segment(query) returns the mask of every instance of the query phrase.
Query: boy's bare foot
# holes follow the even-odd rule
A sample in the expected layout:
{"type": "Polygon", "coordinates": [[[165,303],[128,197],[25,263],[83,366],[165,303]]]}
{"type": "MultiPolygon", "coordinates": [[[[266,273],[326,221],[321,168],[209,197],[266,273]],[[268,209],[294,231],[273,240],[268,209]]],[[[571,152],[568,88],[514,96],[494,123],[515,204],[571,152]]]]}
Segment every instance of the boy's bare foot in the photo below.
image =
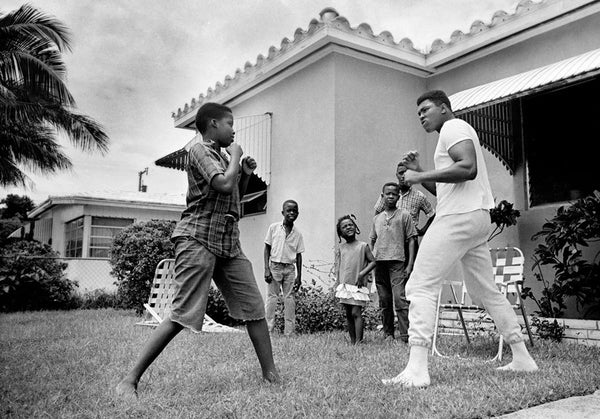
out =
{"type": "Polygon", "coordinates": [[[268,382],[273,384],[277,384],[281,383],[281,379],[277,371],[271,371],[264,374],[263,375],[263,379],[268,382]]]}
{"type": "Polygon", "coordinates": [[[497,370],[502,371],[528,372],[538,371],[538,367],[534,360],[531,358],[529,359],[514,359],[508,364],[502,367],[498,367],[497,370]]]}
{"type": "Polygon", "coordinates": [[[417,388],[424,388],[430,386],[430,378],[429,374],[427,370],[423,371],[410,371],[406,369],[395,377],[388,379],[383,379],[381,380],[384,385],[400,385],[408,388],[412,387],[417,388]]]}
{"type": "Polygon", "coordinates": [[[117,386],[115,390],[117,396],[123,399],[128,400],[135,400],[138,398],[137,389],[137,383],[126,380],[128,379],[123,379],[117,386]]]}

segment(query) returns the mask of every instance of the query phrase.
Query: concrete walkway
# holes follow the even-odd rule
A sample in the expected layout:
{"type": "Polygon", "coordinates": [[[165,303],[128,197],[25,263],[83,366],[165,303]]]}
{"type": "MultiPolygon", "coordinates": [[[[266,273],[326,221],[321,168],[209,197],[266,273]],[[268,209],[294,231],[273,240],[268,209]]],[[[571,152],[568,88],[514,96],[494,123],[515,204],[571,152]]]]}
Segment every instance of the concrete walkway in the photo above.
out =
{"type": "Polygon", "coordinates": [[[504,419],[564,419],[568,418],[585,419],[600,419],[600,390],[590,395],[572,397],[529,408],[498,417],[504,419]]]}

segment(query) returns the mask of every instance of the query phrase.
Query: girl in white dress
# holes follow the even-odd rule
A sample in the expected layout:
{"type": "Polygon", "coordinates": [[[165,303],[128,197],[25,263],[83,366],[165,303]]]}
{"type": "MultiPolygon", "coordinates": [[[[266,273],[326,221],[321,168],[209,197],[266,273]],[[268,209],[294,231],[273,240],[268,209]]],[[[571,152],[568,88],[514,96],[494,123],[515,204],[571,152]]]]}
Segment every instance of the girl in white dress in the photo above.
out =
{"type": "Polygon", "coordinates": [[[367,243],[357,240],[356,235],[360,233],[353,215],[345,215],[337,220],[337,233],[340,240],[340,244],[335,253],[335,261],[336,291],[335,296],[339,298],[341,303],[345,310],[349,333],[352,345],[362,342],[364,325],[362,314],[363,307],[370,301],[369,291],[366,286],[368,273],[375,267],[375,260],[367,243]],[[342,237],[345,242],[341,242],[342,237]]]}

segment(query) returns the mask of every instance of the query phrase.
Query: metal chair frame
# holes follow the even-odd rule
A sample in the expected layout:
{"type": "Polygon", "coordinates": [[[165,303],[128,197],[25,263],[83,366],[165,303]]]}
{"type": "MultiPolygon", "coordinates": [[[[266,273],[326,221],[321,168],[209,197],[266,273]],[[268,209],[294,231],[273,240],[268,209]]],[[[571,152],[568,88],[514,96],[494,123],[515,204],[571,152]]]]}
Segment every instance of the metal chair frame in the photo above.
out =
{"type": "MultiPolygon", "coordinates": [[[[518,247],[490,248],[492,258],[494,281],[505,297],[514,296],[514,303],[510,302],[513,308],[521,312],[529,339],[533,347],[534,343],[529,322],[521,296],[523,284],[524,255],[518,247]]],[[[444,285],[449,285],[454,303],[441,304],[443,286],[440,290],[437,302],[437,308],[431,354],[441,356],[447,356],[440,353],[437,347],[438,334],[439,330],[440,316],[443,311],[456,310],[468,345],[470,346],[471,342],[464,318],[464,311],[484,312],[485,308],[475,304],[469,304],[468,290],[462,280],[447,280],[444,285]]],[[[500,334],[498,352],[492,360],[502,361],[504,339],[500,334]]]]}
{"type": "MultiPolygon", "coordinates": [[[[171,302],[175,289],[175,285],[173,281],[175,277],[174,266],[175,268],[175,259],[163,259],[157,265],[148,301],[144,306],[146,310],[143,319],[135,325],[156,327],[169,315],[171,302]]],[[[223,325],[215,321],[205,313],[202,331],[207,332],[241,332],[240,330],[232,327],[223,325]]]]}

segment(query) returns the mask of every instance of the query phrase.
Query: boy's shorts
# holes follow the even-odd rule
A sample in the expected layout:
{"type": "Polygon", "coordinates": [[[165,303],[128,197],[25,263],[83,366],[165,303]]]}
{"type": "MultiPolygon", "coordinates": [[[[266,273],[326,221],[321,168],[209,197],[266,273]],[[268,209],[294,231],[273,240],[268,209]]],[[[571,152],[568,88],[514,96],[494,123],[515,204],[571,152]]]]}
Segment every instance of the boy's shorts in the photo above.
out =
{"type": "Polygon", "coordinates": [[[265,318],[264,303],[254,276],[251,263],[243,253],[233,258],[221,258],[214,255],[195,239],[191,237],[182,237],[176,240],[175,249],[176,256],[174,281],[176,288],[171,305],[170,319],[175,322],[196,332],[201,332],[208,300],[208,293],[212,278],[222,294],[231,317],[246,321],[259,320],[265,318]]]}

